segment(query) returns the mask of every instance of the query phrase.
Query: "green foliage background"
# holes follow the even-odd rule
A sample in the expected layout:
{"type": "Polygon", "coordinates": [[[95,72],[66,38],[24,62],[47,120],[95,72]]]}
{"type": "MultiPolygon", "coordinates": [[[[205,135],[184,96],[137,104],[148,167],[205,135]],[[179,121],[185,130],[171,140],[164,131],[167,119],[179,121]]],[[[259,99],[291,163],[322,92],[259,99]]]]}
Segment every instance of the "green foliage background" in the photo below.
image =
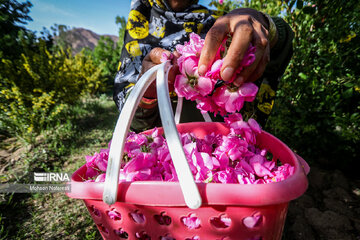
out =
{"type": "MultiPolygon", "coordinates": [[[[70,43],[66,42],[65,35],[67,27],[63,25],[55,25],[52,29],[52,33],[45,29],[42,33],[41,37],[37,37],[34,33],[22,26],[32,19],[27,15],[32,4],[28,2],[20,2],[13,0],[2,0],[0,7],[0,59],[0,133],[10,136],[17,136],[30,143],[45,130],[51,129],[67,121],[70,106],[81,100],[112,89],[113,79],[116,72],[122,40],[115,44],[109,37],[102,37],[93,51],[85,50],[73,56],[70,43]]],[[[116,17],[116,23],[120,24],[119,35],[123,39],[125,17],[116,17]]]]}
{"type": "Polygon", "coordinates": [[[309,161],[320,161],[324,167],[338,167],[348,170],[353,170],[353,164],[360,156],[359,148],[360,144],[360,39],[360,2],[355,0],[344,0],[286,1],[270,0],[226,1],[223,6],[212,0],[212,5],[223,11],[228,11],[237,7],[249,7],[266,12],[273,16],[281,16],[289,23],[295,33],[293,57],[280,83],[275,106],[266,130],[278,137],[309,161]]]}

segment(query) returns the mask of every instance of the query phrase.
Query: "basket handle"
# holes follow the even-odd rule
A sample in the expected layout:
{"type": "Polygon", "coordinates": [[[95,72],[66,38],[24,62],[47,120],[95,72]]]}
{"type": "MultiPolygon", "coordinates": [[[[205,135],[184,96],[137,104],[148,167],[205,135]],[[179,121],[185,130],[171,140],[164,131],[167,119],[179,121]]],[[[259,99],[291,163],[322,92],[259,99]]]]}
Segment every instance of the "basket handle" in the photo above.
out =
{"type": "Polygon", "coordinates": [[[134,87],[125,103],[123,108],[120,114],[115,127],[110,148],[108,160],[108,164],[104,186],[103,199],[104,202],[110,205],[116,202],[117,195],[118,189],[118,184],[119,174],[123,152],[124,145],[127,134],[130,127],[130,124],[141,98],[145,91],[155,79],[151,76],[160,68],[160,65],[157,65],[145,72],[134,87]]]}
{"type": "MultiPolygon", "coordinates": [[[[157,78],[156,83],[159,108],[161,120],[170,154],[176,171],[181,189],[186,203],[189,208],[196,209],[200,207],[202,203],[202,200],[196,184],[185,155],[176,126],[173,113],[169,95],[168,82],[168,76],[165,77],[164,71],[160,68],[157,72],[157,78]]],[[[169,71],[167,71],[167,75],[168,75],[169,71]]]]}
{"type": "Polygon", "coordinates": [[[201,197],[187,161],[175,123],[168,90],[167,74],[165,78],[165,69],[168,71],[171,66],[168,61],[153,67],[144,73],[132,90],[120,114],[116,124],[109,152],[108,165],[104,186],[103,201],[111,206],[116,202],[118,191],[118,181],[124,145],[131,122],[141,98],[146,90],[154,80],[153,74],[157,71],[157,87],[158,101],[161,119],[170,154],[171,155],[185,201],[188,207],[195,209],[200,207],[202,203],[201,197]]]}

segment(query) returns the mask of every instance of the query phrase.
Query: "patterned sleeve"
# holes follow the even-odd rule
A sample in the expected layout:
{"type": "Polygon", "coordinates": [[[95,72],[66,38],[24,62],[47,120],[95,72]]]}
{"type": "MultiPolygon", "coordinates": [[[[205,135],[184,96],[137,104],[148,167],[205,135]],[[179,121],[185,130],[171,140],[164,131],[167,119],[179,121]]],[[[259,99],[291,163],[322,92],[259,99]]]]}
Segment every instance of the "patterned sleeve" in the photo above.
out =
{"type": "Polygon", "coordinates": [[[136,82],[142,66],[142,61],[146,55],[151,50],[151,46],[145,39],[149,33],[149,19],[151,6],[147,1],[137,0],[132,0],[124,37],[124,41],[119,64],[119,68],[114,81],[114,91],[113,98],[119,110],[121,110],[125,102],[127,96],[136,82]]]}

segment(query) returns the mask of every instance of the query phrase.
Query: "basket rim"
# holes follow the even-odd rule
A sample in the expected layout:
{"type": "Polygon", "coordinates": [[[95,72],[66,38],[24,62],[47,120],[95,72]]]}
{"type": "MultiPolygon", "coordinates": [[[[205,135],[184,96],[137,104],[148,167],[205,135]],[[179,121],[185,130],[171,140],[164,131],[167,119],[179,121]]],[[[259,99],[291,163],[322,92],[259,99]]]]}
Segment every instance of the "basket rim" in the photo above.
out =
{"type": "MultiPolygon", "coordinates": [[[[308,186],[308,181],[304,170],[299,158],[283,142],[271,134],[263,131],[257,137],[257,142],[267,141],[271,146],[275,146],[282,151],[286,158],[285,161],[293,165],[295,169],[293,174],[283,181],[264,184],[232,184],[210,183],[197,183],[198,188],[204,205],[236,205],[257,206],[270,205],[288,202],[301,196],[306,190],[308,186]]],[[[179,182],[137,181],[135,182],[123,182],[119,183],[117,201],[132,204],[155,206],[186,206],[179,182]]],[[[69,197],[77,199],[90,199],[102,201],[104,185],[104,182],[83,182],[81,177],[86,173],[86,165],[84,165],[75,171],[69,183],[71,186],[71,191],[65,194],[69,197]]],[[[190,130],[196,134],[209,134],[203,129],[219,132],[222,134],[228,134],[229,130],[224,123],[212,122],[191,122],[177,125],[179,132],[187,132],[190,130]],[[197,127],[201,124],[201,128],[197,127]]],[[[148,130],[143,133],[148,133],[152,130],[148,130]]],[[[163,128],[158,128],[161,133],[163,128]]]]}

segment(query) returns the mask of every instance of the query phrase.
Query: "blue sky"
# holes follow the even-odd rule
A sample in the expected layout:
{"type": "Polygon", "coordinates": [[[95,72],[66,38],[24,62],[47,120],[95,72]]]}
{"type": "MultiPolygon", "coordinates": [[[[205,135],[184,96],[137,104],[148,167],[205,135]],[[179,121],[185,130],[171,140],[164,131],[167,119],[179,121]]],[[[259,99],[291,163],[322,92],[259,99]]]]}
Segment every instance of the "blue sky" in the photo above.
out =
{"type": "MultiPolygon", "coordinates": [[[[33,5],[30,9],[29,15],[34,20],[25,25],[28,29],[39,32],[45,27],[48,29],[55,24],[63,24],[72,27],[80,27],[88,29],[100,34],[107,34],[118,35],[118,28],[114,21],[117,15],[127,17],[130,7],[131,0],[29,0],[33,5]]],[[[199,3],[207,7],[210,0],[200,0],[199,3]]]]}

